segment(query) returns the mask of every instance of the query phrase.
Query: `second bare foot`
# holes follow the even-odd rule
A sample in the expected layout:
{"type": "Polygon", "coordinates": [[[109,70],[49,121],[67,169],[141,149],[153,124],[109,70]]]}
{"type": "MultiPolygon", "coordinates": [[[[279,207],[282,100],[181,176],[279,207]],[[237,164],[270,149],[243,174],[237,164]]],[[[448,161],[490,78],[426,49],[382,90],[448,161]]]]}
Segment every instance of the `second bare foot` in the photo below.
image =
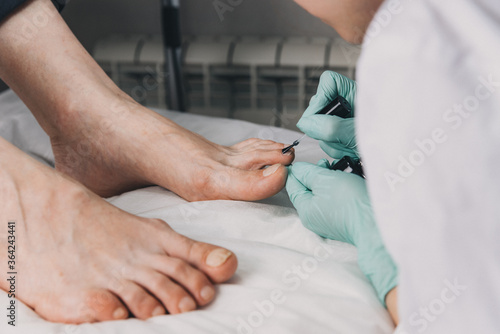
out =
{"type": "Polygon", "coordinates": [[[287,170],[284,166],[290,164],[294,158],[293,151],[288,155],[283,155],[281,151],[285,145],[275,142],[257,139],[250,139],[229,147],[217,145],[124,97],[107,97],[104,89],[92,102],[92,108],[81,107],[69,113],[64,117],[66,124],[59,124],[62,130],[51,136],[57,169],[79,181],[98,194],[106,197],[146,185],[154,184],[162,186],[191,201],[220,199],[243,200],[258,200],[272,196],[281,190],[285,183],[287,170]]]}
{"type": "MultiPolygon", "coordinates": [[[[15,221],[16,271],[20,272],[16,297],[32,308],[41,316],[50,321],[70,323],[78,323],[124,319],[132,315],[143,320],[166,312],[174,314],[193,310],[212,301],[215,295],[214,283],[224,282],[234,274],[237,266],[237,260],[233,253],[225,249],[192,240],[176,233],[164,221],[136,217],[113,206],[69,178],[33,160],[0,138],[0,192],[2,199],[1,222],[15,221]]],[[[6,252],[1,252],[0,257],[2,272],[8,272],[6,252]]],[[[6,250],[8,241],[5,231],[0,232],[0,247],[6,250]]],[[[6,279],[1,279],[0,288],[8,290],[6,279]]]]}

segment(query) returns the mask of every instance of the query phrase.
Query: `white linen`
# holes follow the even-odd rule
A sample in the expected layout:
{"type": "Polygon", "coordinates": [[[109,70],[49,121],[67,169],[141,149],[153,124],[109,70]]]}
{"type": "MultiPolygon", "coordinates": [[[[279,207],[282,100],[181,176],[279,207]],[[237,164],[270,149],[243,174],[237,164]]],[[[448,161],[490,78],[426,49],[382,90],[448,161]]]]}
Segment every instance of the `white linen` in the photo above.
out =
{"type": "MultiPolygon", "coordinates": [[[[181,315],[158,317],[147,321],[131,320],[74,326],[50,323],[41,319],[27,307],[23,307],[18,315],[19,326],[14,329],[6,325],[6,316],[0,316],[0,333],[45,333],[49,334],[126,333],[274,333],[389,333],[393,331],[393,325],[386,311],[378,302],[374,291],[358,267],[354,247],[340,242],[324,240],[304,228],[284,191],[270,199],[255,203],[228,201],[216,201],[189,203],[161,187],[151,187],[110,198],[111,203],[133,214],[164,219],[177,231],[190,237],[226,247],[234,251],[239,258],[239,268],[234,278],[218,287],[217,300],[201,310],[181,315]],[[270,299],[274,289],[281,289],[284,296],[271,306],[269,300],[260,307],[256,305],[270,299]],[[303,279],[291,272],[295,266],[304,267],[303,279]],[[318,263],[314,255],[327,258],[318,263]]],[[[232,144],[250,137],[257,137],[287,142],[295,140],[300,134],[287,130],[257,125],[246,122],[171,112],[158,112],[220,144],[232,144]]],[[[48,139],[26,108],[11,91],[0,95],[0,134],[33,156],[50,164],[53,160],[48,139]]],[[[307,138],[297,148],[297,160],[315,162],[324,156],[316,142],[307,138]]],[[[5,314],[6,294],[0,290],[0,308],[5,314]]]]}
{"type": "Polygon", "coordinates": [[[358,69],[358,136],[376,217],[388,249],[393,256],[400,270],[400,333],[498,333],[500,329],[500,178],[499,170],[500,162],[500,7],[497,0],[413,1],[386,1],[370,27],[358,69]]]}

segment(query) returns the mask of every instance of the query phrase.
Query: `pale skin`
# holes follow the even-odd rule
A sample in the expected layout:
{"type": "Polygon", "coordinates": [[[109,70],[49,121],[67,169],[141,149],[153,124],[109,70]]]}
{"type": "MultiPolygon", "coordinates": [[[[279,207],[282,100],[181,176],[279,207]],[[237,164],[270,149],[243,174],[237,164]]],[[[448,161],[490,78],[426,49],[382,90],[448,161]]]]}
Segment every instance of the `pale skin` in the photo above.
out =
{"type": "MultiPolygon", "coordinates": [[[[162,186],[191,201],[216,199],[257,200],[274,195],[284,187],[287,166],[295,156],[281,154],[282,144],[253,138],[230,147],[217,145],[183,128],[134,102],[110,80],[75,38],[49,0],[30,0],[0,24],[0,76],[21,98],[50,137],[56,161],[56,171],[41,164],[0,138],[0,170],[1,222],[16,220],[18,255],[17,270],[21,273],[17,297],[48,321],[76,323],[124,319],[130,316],[145,319],[158,315],[191,311],[212,301],[215,295],[214,285],[228,280],[237,269],[237,257],[228,250],[189,239],[176,233],[163,221],[136,217],[112,206],[101,198],[153,184],[162,186]],[[35,29],[26,30],[30,22],[37,24],[35,29]]],[[[3,230],[0,234],[0,248],[7,249],[6,235],[3,230]]],[[[7,260],[3,251],[0,255],[2,273],[7,260]]],[[[1,278],[0,288],[7,290],[6,280],[1,278]]]]}
{"type": "MultiPolygon", "coordinates": [[[[36,161],[2,139],[0,145],[2,211],[0,217],[5,222],[16,220],[16,271],[23,274],[18,276],[16,297],[31,307],[41,316],[50,321],[76,324],[89,322],[126,319],[131,314],[140,319],[145,319],[168,312],[174,314],[193,310],[198,306],[206,305],[215,297],[214,283],[224,282],[232,276],[237,266],[237,258],[229,251],[215,246],[197,242],[177,234],[164,221],[136,217],[114,207],[69,177],[36,161]]],[[[0,260],[6,274],[7,253],[1,251],[0,260]]],[[[0,287],[8,292],[7,279],[1,278],[0,287]]],[[[6,241],[1,239],[2,249],[7,249],[6,241]]]]}
{"type": "MultiPolygon", "coordinates": [[[[384,0],[294,0],[310,13],[335,29],[343,39],[351,43],[356,44],[362,43],[364,35],[375,13],[384,0]]],[[[399,324],[397,296],[397,286],[387,294],[385,299],[388,311],[396,325],[399,324]]]]}

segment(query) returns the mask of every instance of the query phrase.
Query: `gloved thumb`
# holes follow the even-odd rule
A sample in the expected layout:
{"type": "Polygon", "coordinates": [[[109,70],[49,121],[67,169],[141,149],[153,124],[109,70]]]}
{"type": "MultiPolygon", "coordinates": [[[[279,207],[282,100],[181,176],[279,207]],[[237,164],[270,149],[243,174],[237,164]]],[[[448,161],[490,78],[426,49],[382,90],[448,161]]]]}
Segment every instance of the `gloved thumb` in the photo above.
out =
{"type": "Polygon", "coordinates": [[[288,175],[286,185],[285,187],[291,201],[296,208],[299,209],[304,205],[308,205],[307,204],[311,198],[312,199],[313,195],[310,189],[309,189],[296,178],[293,172],[293,168],[294,168],[296,164],[287,167],[288,171],[288,175]]]}
{"type": "Polygon", "coordinates": [[[291,175],[304,187],[310,190],[314,189],[318,185],[316,184],[320,177],[325,171],[329,172],[325,167],[321,167],[310,163],[304,162],[297,162],[292,165],[291,170],[291,175]]]}
{"type": "Polygon", "coordinates": [[[330,101],[337,97],[337,95],[331,96],[330,97],[326,96],[323,92],[318,92],[317,94],[313,96],[309,102],[309,104],[302,116],[302,118],[314,115],[321,111],[324,108],[330,103],[330,101]]]}

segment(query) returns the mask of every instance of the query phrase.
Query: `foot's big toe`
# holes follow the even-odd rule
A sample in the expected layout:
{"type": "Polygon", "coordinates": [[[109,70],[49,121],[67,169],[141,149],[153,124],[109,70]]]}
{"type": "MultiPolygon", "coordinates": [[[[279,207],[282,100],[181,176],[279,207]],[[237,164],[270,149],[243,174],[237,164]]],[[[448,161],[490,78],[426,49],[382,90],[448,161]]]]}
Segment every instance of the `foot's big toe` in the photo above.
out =
{"type": "Polygon", "coordinates": [[[226,281],[232,277],[237,268],[237,259],[233,252],[226,249],[202,243],[198,243],[194,246],[199,248],[200,259],[199,268],[206,272],[214,282],[219,283],[226,281]]]}
{"type": "Polygon", "coordinates": [[[226,281],[233,276],[237,268],[238,263],[235,254],[228,250],[217,246],[201,242],[195,241],[179,234],[166,238],[164,246],[166,252],[171,256],[185,261],[205,274],[215,283],[221,283],[226,281]]]}
{"type": "Polygon", "coordinates": [[[287,170],[282,164],[278,163],[264,169],[252,170],[244,170],[236,168],[232,168],[228,167],[212,175],[211,186],[213,194],[219,194],[218,198],[223,199],[247,201],[252,201],[261,200],[272,196],[279,192],[285,186],[287,174],[287,170]]]}
{"type": "Polygon", "coordinates": [[[238,151],[238,153],[231,157],[230,165],[242,169],[259,169],[265,166],[268,166],[276,164],[288,165],[292,163],[295,157],[295,150],[290,150],[286,155],[281,152],[287,146],[279,143],[272,143],[270,144],[261,144],[256,146],[254,145],[250,148],[246,148],[243,150],[238,151]]]}

